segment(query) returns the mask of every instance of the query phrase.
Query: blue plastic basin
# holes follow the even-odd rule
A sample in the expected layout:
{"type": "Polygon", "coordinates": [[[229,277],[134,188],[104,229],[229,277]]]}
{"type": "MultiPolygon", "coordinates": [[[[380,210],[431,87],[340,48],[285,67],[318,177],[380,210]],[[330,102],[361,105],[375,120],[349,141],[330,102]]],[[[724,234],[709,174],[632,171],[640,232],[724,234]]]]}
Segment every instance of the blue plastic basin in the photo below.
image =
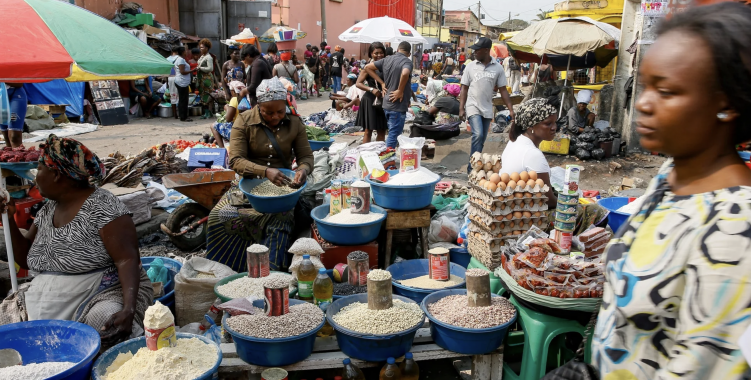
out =
{"type": "MultiPolygon", "coordinates": [[[[253,188],[268,180],[265,178],[260,179],[242,178],[239,184],[240,190],[246,194],[249,202],[255,210],[261,213],[278,213],[293,210],[302,192],[306,188],[307,182],[294,192],[283,196],[275,197],[267,197],[252,195],[251,192],[253,188]]],[[[291,179],[294,179],[295,171],[280,168],[279,170],[291,179]]]]}
{"type": "MultiPolygon", "coordinates": [[[[382,335],[369,335],[343,328],[332,319],[343,307],[356,302],[367,303],[367,294],[359,294],[345,297],[335,301],[327,308],[326,317],[328,322],[335,330],[338,344],[341,351],[350,357],[366,361],[382,362],[391,357],[400,357],[410,351],[416,332],[424,323],[424,318],[412,328],[396,334],[382,335]]],[[[393,294],[393,298],[406,302],[415,303],[411,299],[393,294]]]]}
{"type": "MultiPolygon", "coordinates": [[[[308,332],[300,335],[284,338],[266,339],[258,338],[241,334],[231,329],[228,325],[226,321],[229,316],[226,312],[222,320],[222,325],[227,332],[232,336],[238,356],[244,361],[251,364],[268,367],[284,366],[296,363],[306,359],[312,353],[317,333],[324,325],[324,320],[322,319],[320,325],[308,332]]],[[[306,303],[306,301],[293,299],[289,299],[289,306],[306,303]]],[[[260,308],[264,308],[264,300],[255,300],[252,305],[260,308]]]]}
{"type": "Polygon", "coordinates": [[[744,162],[747,162],[751,160],[751,152],[745,151],[738,151],[739,156],[741,157],[744,162]]]}
{"type": "Polygon", "coordinates": [[[629,202],[629,197],[612,197],[610,198],[604,198],[599,200],[598,204],[610,211],[608,218],[608,224],[614,232],[617,232],[621,225],[625,223],[631,215],[623,212],[617,211],[620,207],[626,206],[629,202]]]}
{"type": "MultiPolygon", "coordinates": [[[[91,374],[92,380],[102,380],[108,368],[119,354],[129,352],[134,354],[140,349],[146,347],[146,339],[144,335],[140,337],[128,340],[114,346],[108,350],[97,359],[91,374]]],[[[186,339],[195,338],[199,339],[205,343],[214,346],[217,351],[218,357],[213,367],[199,376],[194,380],[205,380],[212,379],[214,374],[218,373],[219,366],[222,360],[222,352],[220,346],[213,341],[203,336],[199,335],[177,332],[177,339],[186,339]]]]}
{"type": "MultiPolygon", "coordinates": [[[[465,281],[457,285],[440,289],[425,289],[406,286],[396,281],[405,280],[426,275],[429,273],[429,263],[428,259],[415,259],[398,262],[391,265],[386,269],[392,274],[392,282],[394,289],[394,293],[409,298],[418,303],[419,303],[428,295],[444,289],[458,289],[465,287],[465,281]]],[[[466,278],[466,269],[458,264],[450,263],[450,273],[453,275],[466,278]]]]}
{"type": "Polygon", "coordinates": [[[311,148],[314,151],[321,150],[319,149],[331,147],[330,146],[334,143],[334,138],[330,138],[330,140],[328,141],[318,141],[308,140],[311,148]]]}
{"type": "MultiPolygon", "coordinates": [[[[440,177],[435,181],[431,183],[419,185],[398,186],[375,182],[369,176],[364,179],[371,185],[371,193],[376,204],[384,208],[405,211],[422,209],[430,205],[434,194],[435,185],[440,181],[440,177]]],[[[392,176],[399,174],[399,170],[389,170],[388,173],[392,176]]]]}
{"type": "Polygon", "coordinates": [[[366,223],[346,225],[339,224],[335,224],[322,220],[329,214],[329,205],[325,204],[314,208],[311,212],[311,217],[315,220],[319,235],[323,239],[333,244],[342,246],[367,244],[376,239],[380,232],[382,224],[386,217],[386,211],[382,208],[371,204],[371,213],[378,213],[383,215],[379,220],[366,223]]]}
{"type": "Polygon", "coordinates": [[[85,324],[73,321],[57,320],[37,320],[17,323],[0,326],[0,349],[16,349],[20,354],[24,364],[51,362],[73,362],[77,364],[67,370],[49,378],[47,380],[69,379],[74,380],[88,380],[90,375],[94,358],[100,349],[100,334],[93,328],[85,324]]]}
{"type": "MultiPolygon", "coordinates": [[[[431,322],[430,326],[431,336],[436,343],[444,349],[462,354],[471,355],[480,355],[490,353],[502,345],[510,325],[516,321],[518,311],[509,322],[495,327],[480,329],[471,329],[454,326],[437,320],[428,310],[428,306],[447,296],[454,295],[466,295],[466,289],[454,289],[452,290],[444,290],[433,293],[424,298],[421,304],[421,308],[431,322]]],[[[491,294],[492,298],[501,297],[495,294],[491,294]]]]}
{"type": "Polygon", "coordinates": [[[459,265],[465,268],[468,266],[471,259],[471,256],[466,248],[454,248],[449,250],[450,252],[450,261],[459,265]]]}

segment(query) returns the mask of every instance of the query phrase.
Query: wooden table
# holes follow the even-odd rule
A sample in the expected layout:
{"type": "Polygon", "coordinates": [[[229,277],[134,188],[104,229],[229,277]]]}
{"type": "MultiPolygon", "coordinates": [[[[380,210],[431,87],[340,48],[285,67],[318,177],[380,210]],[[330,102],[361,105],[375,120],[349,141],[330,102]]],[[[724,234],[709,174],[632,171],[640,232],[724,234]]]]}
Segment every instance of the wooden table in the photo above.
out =
{"type": "MultiPolygon", "coordinates": [[[[342,361],[349,356],[340,351],[335,335],[327,337],[320,337],[316,339],[312,355],[303,361],[283,367],[287,372],[342,368],[342,361]]],[[[267,368],[249,364],[238,357],[236,351],[234,343],[221,344],[223,358],[219,368],[219,379],[255,380],[260,379],[260,373],[267,368]]],[[[420,361],[457,358],[468,356],[443,349],[434,343],[430,334],[429,321],[417,331],[411,351],[415,361],[420,361]]],[[[501,380],[503,363],[503,345],[491,354],[472,356],[472,380],[501,380]]],[[[352,362],[360,368],[380,367],[384,363],[376,362],[368,362],[352,358],[352,362]]],[[[398,358],[399,363],[403,358],[398,358]]]]}
{"type": "Polygon", "coordinates": [[[68,104],[57,105],[49,104],[38,104],[39,107],[51,114],[61,114],[65,113],[66,109],[66,107],[70,105],[68,104]]]}
{"type": "Polygon", "coordinates": [[[389,266],[391,261],[393,230],[400,229],[408,229],[417,228],[424,258],[427,258],[428,252],[428,232],[431,220],[431,211],[436,210],[432,204],[422,209],[411,211],[404,211],[389,209],[385,209],[387,213],[385,224],[386,231],[385,262],[385,269],[389,266]]]}

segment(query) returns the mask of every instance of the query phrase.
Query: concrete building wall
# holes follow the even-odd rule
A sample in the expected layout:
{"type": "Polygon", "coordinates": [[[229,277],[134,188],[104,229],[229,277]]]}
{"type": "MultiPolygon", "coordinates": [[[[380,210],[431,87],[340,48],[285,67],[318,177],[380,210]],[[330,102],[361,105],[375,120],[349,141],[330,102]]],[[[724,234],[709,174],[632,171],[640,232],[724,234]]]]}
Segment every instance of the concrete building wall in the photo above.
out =
{"type": "MultiPolygon", "coordinates": [[[[138,0],[138,3],[142,5],[144,13],[150,13],[154,14],[154,19],[175,29],[180,30],[179,17],[178,0],[138,0]]],[[[105,18],[112,19],[117,11],[119,11],[122,5],[125,0],[75,0],[75,4],[80,7],[84,8],[105,18]]]]}

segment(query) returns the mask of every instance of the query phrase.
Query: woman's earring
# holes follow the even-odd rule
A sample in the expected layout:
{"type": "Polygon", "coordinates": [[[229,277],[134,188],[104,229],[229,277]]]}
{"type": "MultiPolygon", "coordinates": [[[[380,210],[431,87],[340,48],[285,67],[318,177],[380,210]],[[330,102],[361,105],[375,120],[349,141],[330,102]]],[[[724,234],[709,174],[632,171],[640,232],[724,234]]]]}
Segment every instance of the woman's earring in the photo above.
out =
{"type": "Polygon", "coordinates": [[[718,113],[717,114],[717,118],[722,121],[725,121],[729,116],[727,112],[720,112],[718,113]]]}

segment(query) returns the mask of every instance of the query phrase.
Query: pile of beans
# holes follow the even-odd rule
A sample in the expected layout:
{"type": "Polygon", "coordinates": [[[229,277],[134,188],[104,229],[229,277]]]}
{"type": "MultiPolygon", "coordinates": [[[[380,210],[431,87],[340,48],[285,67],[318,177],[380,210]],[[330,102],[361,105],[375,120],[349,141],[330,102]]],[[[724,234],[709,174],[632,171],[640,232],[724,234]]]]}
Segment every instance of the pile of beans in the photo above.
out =
{"type": "Polygon", "coordinates": [[[285,185],[281,187],[277,186],[270,181],[265,181],[257,186],[253,188],[250,192],[251,194],[256,196],[271,197],[276,197],[286,195],[297,190],[285,185]]]}
{"type": "Polygon", "coordinates": [[[263,286],[270,289],[278,289],[286,287],[289,287],[290,279],[280,276],[266,276],[263,282],[263,286]]]}
{"type": "Polygon", "coordinates": [[[353,303],[342,308],[338,313],[334,315],[333,320],[342,327],[361,333],[379,335],[398,333],[411,328],[420,323],[424,315],[417,303],[408,303],[395,299],[391,308],[382,310],[369,310],[367,303],[353,303]]]}
{"type": "Polygon", "coordinates": [[[265,277],[259,278],[241,277],[221,286],[217,287],[217,291],[222,295],[229,298],[241,298],[250,296],[254,296],[262,299],[264,295],[263,287],[264,283],[267,279],[274,279],[276,278],[290,282],[293,277],[289,274],[274,272],[265,277]]]}
{"type": "Polygon", "coordinates": [[[355,260],[359,261],[364,260],[368,260],[369,256],[366,252],[360,251],[354,251],[349,254],[348,254],[347,258],[351,260],[355,260]]]}
{"type": "Polygon", "coordinates": [[[439,321],[458,327],[474,329],[478,329],[494,327],[505,323],[511,320],[514,316],[516,311],[513,305],[507,300],[501,297],[493,297],[491,306],[483,307],[468,307],[467,295],[452,295],[443,298],[436,302],[428,306],[428,311],[439,321]]]}
{"type": "Polygon", "coordinates": [[[378,269],[374,269],[369,272],[367,276],[368,281],[369,280],[376,281],[388,280],[392,278],[391,273],[385,270],[378,269]]]}
{"type": "Polygon", "coordinates": [[[354,286],[347,283],[334,283],[333,293],[334,295],[343,296],[358,294],[367,292],[367,286],[354,286]]]}
{"type": "Polygon", "coordinates": [[[464,282],[464,279],[458,276],[450,275],[449,280],[445,281],[439,281],[431,279],[428,274],[423,276],[417,277],[409,279],[399,281],[402,285],[415,288],[430,289],[439,289],[453,286],[458,285],[464,282]]]}
{"type": "Polygon", "coordinates": [[[471,268],[473,269],[468,269],[465,273],[466,276],[471,277],[477,277],[482,276],[488,274],[488,272],[482,269],[478,268],[471,268]]]}
{"type": "Polygon", "coordinates": [[[310,303],[291,305],[287,314],[280,316],[266,316],[261,309],[256,308],[255,313],[236,316],[227,319],[228,326],[237,333],[258,338],[269,339],[290,337],[303,334],[316,328],[323,321],[324,315],[320,308],[310,303]]]}

